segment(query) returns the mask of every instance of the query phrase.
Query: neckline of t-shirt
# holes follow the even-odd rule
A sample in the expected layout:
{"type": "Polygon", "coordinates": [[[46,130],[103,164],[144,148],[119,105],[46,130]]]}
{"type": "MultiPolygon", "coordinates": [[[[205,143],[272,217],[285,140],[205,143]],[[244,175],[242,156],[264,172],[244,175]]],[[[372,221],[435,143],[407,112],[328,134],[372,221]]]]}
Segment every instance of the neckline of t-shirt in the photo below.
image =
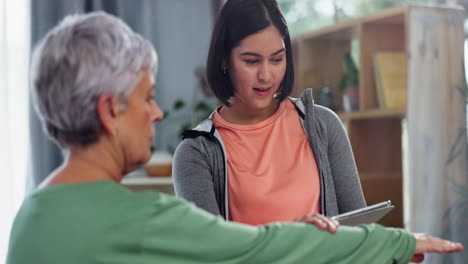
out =
{"type": "Polygon", "coordinates": [[[223,118],[219,113],[219,112],[224,106],[217,108],[213,122],[216,128],[217,127],[222,127],[229,128],[237,130],[241,130],[245,131],[252,130],[256,130],[264,127],[274,122],[282,115],[286,108],[286,104],[288,100],[283,100],[285,101],[281,102],[277,110],[273,115],[262,121],[258,123],[254,124],[235,124],[228,121],[223,118]]]}

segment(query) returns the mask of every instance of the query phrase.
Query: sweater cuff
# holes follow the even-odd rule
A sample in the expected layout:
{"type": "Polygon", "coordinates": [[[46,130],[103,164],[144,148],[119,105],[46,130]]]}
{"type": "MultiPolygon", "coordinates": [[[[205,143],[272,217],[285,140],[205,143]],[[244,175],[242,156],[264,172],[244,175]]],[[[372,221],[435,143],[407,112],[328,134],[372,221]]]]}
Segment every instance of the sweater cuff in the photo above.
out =
{"type": "Polygon", "coordinates": [[[401,230],[402,231],[401,235],[406,237],[405,242],[401,244],[400,250],[403,251],[399,255],[400,257],[393,262],[399,264],[404,264],[409,263],[413,256],[416,248],[416,240],[413,234],[412,233],[401,230]]]}

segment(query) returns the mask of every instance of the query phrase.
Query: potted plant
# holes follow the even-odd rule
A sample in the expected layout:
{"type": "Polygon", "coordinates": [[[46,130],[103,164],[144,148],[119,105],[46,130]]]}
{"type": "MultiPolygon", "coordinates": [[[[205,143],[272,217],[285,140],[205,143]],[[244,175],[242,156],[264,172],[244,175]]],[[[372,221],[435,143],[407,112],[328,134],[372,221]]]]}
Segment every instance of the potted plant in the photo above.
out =
{"type": "Polygon", "coordinates": [[[343,103],[343,109],[345,112],[349,112],[358,110],[359,106],[359,95],[358,91],[359,83],[359,73],[355,63],[354,62],[350,53],[351,52],[347,52],[344,57],[344,61],[343,65],[344,69],[344,74],[340,82],[340,89],[342,93],[343,103]]]}
{"type": "MultiPolygon", "coordinates": [[[[193,113],[189,121],[186,115],[183,121],[179,119],[180,124],[180,128],[177,132],[177,137],[181,137],[184,131],[192,128],[200,122],[209,117],[209,115],[215,110],[215,106],[211,105],[206,102],[202,101],[198,101],[193,107],[191,111],[193,113]]],[[[187,104],[181,99],[179,99],[174,102],[172,109],[172,113],[165,111],[165,117],[169,117],[173,115],[177,115],[178,112],[185,108],[187,104]]]]}

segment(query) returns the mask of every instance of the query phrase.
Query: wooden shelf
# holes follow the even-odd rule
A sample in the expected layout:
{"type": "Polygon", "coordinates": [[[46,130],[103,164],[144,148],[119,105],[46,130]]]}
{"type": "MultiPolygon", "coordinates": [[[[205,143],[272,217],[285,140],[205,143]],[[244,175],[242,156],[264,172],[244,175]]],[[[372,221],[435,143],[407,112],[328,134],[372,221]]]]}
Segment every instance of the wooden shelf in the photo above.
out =
{"type": "Polygon", "coordinates": [[[382,178],[386,179],[393,178],[401,178],[402,174],[402,172],[400,171],[379,171],[375,172],[367,171],[362,171],[358,174],[360,174],[360,178],[361,180],[372,179],[378,179],[382,178]]]}
{"type": "MultiPolygon", "coordinates": [[[[336,40],[342,40],[346,39],[349,40],[356,37],[359,32],[359,25],[367,23],[374,23],[392,25],[404,25],[406,22],[406,15],[411,8],[420,8],[434,9],[434,6],[421,4],[409,4],[390,8],[362,17],[353,18],[341,21],[340,23],[325,27],[312,32],[306,33],[293,40],[296,41],[299,39],[318,39],[320,38],[336,40]]],[[[455,6],[450,6],[438,5],[436,9],[458,9],[463,10],[463,8],[455,6]]]]}
{"type": "Polygon", "coordinates": [[[363,119],[384,118],[402,118],[404,117],[406,113],[406,109],[375,109],[373,110],[361,111],[345,113],[346,112],[341,112],[337,113],[340,119],[344,121],[353,120],[363,119]]]}
{"type": "Polygon", "coordinates": [[[339,118],[344,121],[362,183],[365,196],[369,205],[390,199],[396,204],[396,208],[383,223],[393,226],[402,226],[403,212],[402,196],[403,170],[403,154],[402,139],[403,129],[402,120],[406,118],[407,112],[419,98],[418,93],[430,92],[426,87],[433,87],[427,83],[437,81],[437,86],[444,87],[440,84],[452,79],[445,60],[439,59],[451,50],[461,47],[449,46],[444,42],[433,41],[444,39],[454,34],[449,32],[448,22],[454,14],[461,14],[461,9],[454,7],[411,4],[385,10],[363,17],[350,19],[300,36],[293,41],[293,47],[295,74],[295,84],[293,96],[300,96],[305,88],[313,88],[315,97],[320,89],[326,85],[331,88],[335,96],[338,109],[343,109],[342,100],[343,93],[339,88],[344,69],[343,65],[345,54],[358,49],[359,84],[358,89],[358,110],[354,112],[337,112],[339,118]],[[375,54],[384,51],[396,51],[407,55],[407,80],[408,105],[401,109],[384,109],[379,102],[374,74],[374,60],[375,54]],[[428,26],[437,28],[432,38],[425,38],[425,31],[428,26]],[[433,69],[445,69],[440,72],[433,69]]]}
{"type": "Polygon", "coordinates": [[[354,20],[351,20],[320,29],[314,32],[299,37],[304,40],[314,39],[341,40],[349,40],[357,36],[358,32],[358,28],[356,28],[354,20]]]}
{"type": "Polygon", "coordinates": [[[354,18],[345,20],[337,24],[322,28],[317,30],[313,32],[307,33],[299,37],[299,39],[307,40],[308,39],[318,39],[341,40],[350,40],[357,37],[359,33],[359,25],[363,23],[367,23],[376,21],[380,23],[391,24],[404,24],[404,14],[408,8],[408,6],[400,6],[392,8],[364,17],[354,18]]]}

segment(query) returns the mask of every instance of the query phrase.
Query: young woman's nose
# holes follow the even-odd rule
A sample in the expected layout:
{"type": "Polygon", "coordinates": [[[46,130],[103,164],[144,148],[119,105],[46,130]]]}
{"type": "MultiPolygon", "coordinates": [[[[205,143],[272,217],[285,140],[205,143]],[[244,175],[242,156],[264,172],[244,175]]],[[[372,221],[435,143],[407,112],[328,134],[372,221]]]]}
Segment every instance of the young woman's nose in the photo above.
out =
{"type": "Polygon", "coordinates": [[[268,63],[262,63],[259,67],[258,75],[258,79],[263,82],[268,82],[270,80],[271,76],[271,75],[268,63]]]}

